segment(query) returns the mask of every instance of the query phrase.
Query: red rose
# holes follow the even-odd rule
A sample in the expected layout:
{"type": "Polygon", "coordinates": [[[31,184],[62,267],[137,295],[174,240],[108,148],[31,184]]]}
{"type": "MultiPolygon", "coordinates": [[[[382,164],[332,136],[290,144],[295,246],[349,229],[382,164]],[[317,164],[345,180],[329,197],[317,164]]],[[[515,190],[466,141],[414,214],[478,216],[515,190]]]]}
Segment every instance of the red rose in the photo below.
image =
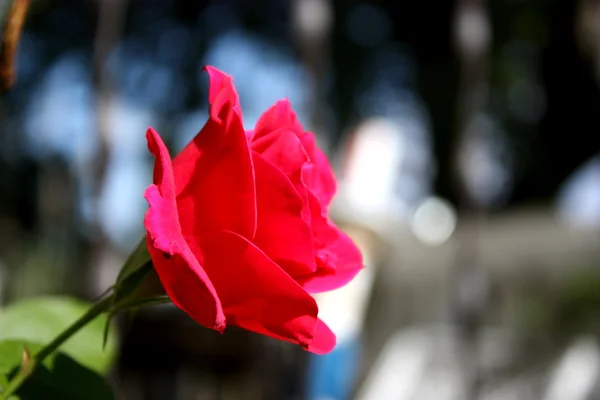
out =
{"type": "Polygon", "coordinates": [[[215,68],[207,67],[210,79],[210,117],[198,135],[172,160],[159,134],[151,128],[147,131],[148,147],[155,157],[154,182],[144,194],[150,206],[145,218],[148,247],[154,266],[165,290],[175,304],[204,326],[223,332],[226,323],[276,338],[300,344],[309,351],[322,354],[332,351],[336,337],[318,317],[318,307],[311,293],[335,289],[348,283],[362,268],[362,258],[354,243],[327,218],[327,209],[336,189],[336,182],[326,157],[316,146],[313,135],[304,131],[287,101],[280,101],[262,115],[254,131],[245,132],[238,97],[230,77],[215,68]]]}

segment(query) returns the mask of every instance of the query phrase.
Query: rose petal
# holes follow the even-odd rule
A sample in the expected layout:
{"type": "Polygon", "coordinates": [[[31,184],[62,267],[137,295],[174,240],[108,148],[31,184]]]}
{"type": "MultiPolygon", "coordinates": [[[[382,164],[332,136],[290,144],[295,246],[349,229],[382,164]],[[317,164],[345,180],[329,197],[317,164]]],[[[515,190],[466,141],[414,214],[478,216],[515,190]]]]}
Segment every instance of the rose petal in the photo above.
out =
{"type": "Polygon", "coordinates": [[[330,204],[336,192],[337,188],[336,179],[330,164],[325,154],[318,148],[313,133],[302,133],[299,138],[311,160],[306,166],[303,171],[302,179],[307,188],[316,196],[325,209],[330,204]]]}
{"type": "Polygon", "coordinates": [[[319,324],[317,316],[318,308],[315,300],[282,269],[270,259],[257,247],[244,238],[232,232],[218,232],[205,239],[200,245],[204,252],[205,267],[219,294],[228,323],[236,325],[245,329],[279,339],[299,344],[309,350],[315,342],[317,351],[326,352],[328,344],[333,342],[332,333],[324,331],[319,324]]]}
{"type": "Polygon", "coordinates": [[[303,150],[302,155],[308,158],[302,173],[303,184],[309,190],[313,192],[325,210],[331,202],[337,190],[335,177],[325,154],[318,148],[313,134],[305,131],[299,122],[288,99],[277,101],[273,106],[263,113],[257,122],[252,138],[252,148],[261,154],[267,159],[290,175],[292,170],[289,166],[292,161],[300,159],[297,155],[301,146],[303,150]],[[281,139],[283,132],[292,133],[296,136],[297,141],[292,141],[288,138],[281,139]],[[266,155],[267,149],[274,155],[266,155]],[[272,150],[268,148],[276,144],[272,150]],[[289,159],[285,156],[289,154],[289,159]],[[283,152],[279,150],[288,150],[283,152]]]}
{"type": "Polygon", "coordinates": [[[307,191],[306,196],[310,208],[311,226],[315,238],[319,244],[319,248],[326,247],[328,243],[332,243],[336,241],[338,237],[335,227],[331,224],[326,212],[326,211],[312,191],[307,191]]]}
{"type": "Polygon", "coordinates": [[[220,70],[211,66],[205,66],[204,69],[209,75],[209,103],[211,106],[211,117],[218,116],[217,110],[221,109],[223,104],[230,103],[233,109],[241,119],[239,120],[243,120],[243,117],[238,95],[234,85],[232,77],[220,70]]]}
{"type": "Polygon", "coordinates": [[[150,206],[145,216],[144,223],[148,233],[147,240],[148,248],[155,269],[166,292],[174,303],[189,314],[199,323],[205,326],[222,331],[225,326],[225,317],[218,297],[213,285],[183,237],[179,223],[179,216],[176,203],[176,192],[171,159],[165,145],[157,132],[149,128],[147,132],[148,147],[155,157],[154,182],[145,192],[145,196],[150,206]]]}
{"type": "Polygon", "coordinates": [[[320,319],[319,319],[315,328],[314,339],[310,344],[307,349],[307,350],[316,354],[323,355],[328,353],[332,351],[336,344],[336,337],[332,330],[320,319]]]}
{"type": "Polygon", "coordinates": [[[303,201],[302,217],[305,222],[310,225],[310,208],[307,197],[306,189],[302,180],[302,170],[308,161],[308,157],[301,143],[296,134],[284,128],[279,130],[274,131],[251,142],[252,149],[258,153],[265,159],[278,168],[286,175],[302,199],[303,201]]]}
{"type": "Polygon", "coordinates": [[[288,99],[284,99],[278,101],[261,115],[256,125],[254,133],[254,141],[274,131],[284,128],[293,132],[298,135],[304,131],[296,116],[288,99]]]}
{"type": "Polygon", "coordinates": [[[342,231],[331,224],[331,231],[328,235],[334,234],[337,238],[324,243],[324,247],[317,251],[317,271],[313,273],[296,279],[309,293],[319,293],[334,290],[344,286],[350,282],[364,267],[361,253],[352,240],[342,231]]]}
{"type": "Polygon", "coordinates": [[[251,143],[251,146],[254,151],[260,154],[268,161],[279,168],[288,177],[301,168],[309,160],[308,156],[296,134],[286,128],[282,128],[271,132],[258,138],[255,137],[251,143]]]}
{"type": "MultiPolygon", "coordinates": [[[[254,171],[249,147],[240,118],[233,110],[230,103],[222,103],[221,109],[214,111],[219,115],[218,119],[211,116],[201,131],[182,151],[174,160],[173,165],[178,195],[177,200],[180,215],[184,216],[181,222],[184,234],[200,236],[206,232],[220,230],[230,230],[250,239],[254,237],[257,225],[256,216],[256,198],[254,180],[254,171]]],[[[211,76],[211,89],[213,84],[211,76]]]]}
{"type": "Polygon", "coordinates": [[[257,214],[259,222],[257,232],[253,243],[269,256],[276,263],[286,270],[292,277],[308,274],[316,270],[313,235],[309,225],[302,219],[303,200],[287,177],[277,167],[266,161],[259,153],[253,152],[253,161],[256,174],[257,214]]]}

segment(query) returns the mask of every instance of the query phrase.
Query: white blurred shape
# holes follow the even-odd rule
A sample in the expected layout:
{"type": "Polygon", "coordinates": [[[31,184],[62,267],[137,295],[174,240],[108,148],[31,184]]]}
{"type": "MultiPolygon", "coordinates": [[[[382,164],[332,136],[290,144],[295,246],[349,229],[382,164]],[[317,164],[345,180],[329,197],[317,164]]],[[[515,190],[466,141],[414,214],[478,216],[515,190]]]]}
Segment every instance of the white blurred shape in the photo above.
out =
{"type": "Polygon", "coordinates": [[[561,188],[558,194],[557,205],[559,216],[569,224],[578,227],[589,228],[600,227],[600,156],[595,156],[572,174],[566,181],[561,188]]]}
{"type": "Polygon", "coordinates": [[[433,246],[440,245],[450,238],[456,227],[457,219],[456,211],[449,202],[437,197],[429,197],[418,206],[411,220],[411,228],[416,237],[424,243],[433,246]]]}
{"type": "Polygon", "coordinates": [[[394,190],[400,171],[403,158],[405,145],[400,126],[387,119],[379,118],[373,118],[363,123],[358,129],[353,141],[348,160],[347,168],[344,175],[343,194],[352,207],[366,214],[385,212],[390,212],[393,207],[395,196],[394,190]]]}
{"type": "Polygon", "coordinates": [[[356,395],[355,400],[411,400],[419,388],[422,380],[432,356],[433,347],[430,339],[419,330],[412,330],[396,334],[386,343],[363,385],[356,395]]]}
{"type": "Polygon", "coordinates": [[[491,31],[490,24],[486,16],[484,8],[480,5],[468,3],[463,6],[461,2],[455,22],[456,36],[461,50],[469,55],[474,54],[480,55],[487,46],[491,38],[491,31]]]}
{"type": "Polygon", "coordinates": [[[414,208],[424,200],[431,193],[432,166],[428,140],[428,133],[423,120],[402,113],[399,108],[399,113],[392,118],[378,116],[367,119],[357,126],[354,132],[350,137],[341,159],[342,173],[339,193],[335,200],[336,211],[359,224],[365,224],[375,230],[382,229],[392,224],[401,222],[411,217],[414,208]]]}
{"type": "Polygon", "coordinates": [[[411,396],[411,400],[457,400],[461,398],[460,393],[460,386],[455,371],[429,369],[423,377],[418,389],[415,394],[411,396]]]}
{"type": "Polygon", "coordinates": [[[600,350],[594,337],[581,337],[568,348],[551,375],[549,385],[543,400],[584,400],[588,399],[598,379],[600,370],[600,350]]]}
{"type": "Polygon", "coordinates": [[[328,0],[296,0],[294,3],[294,9],[292,13],[296,30],[308,39],[319,38],[326,34],[331,28],[333,20],[333,11],[328,0]]]}

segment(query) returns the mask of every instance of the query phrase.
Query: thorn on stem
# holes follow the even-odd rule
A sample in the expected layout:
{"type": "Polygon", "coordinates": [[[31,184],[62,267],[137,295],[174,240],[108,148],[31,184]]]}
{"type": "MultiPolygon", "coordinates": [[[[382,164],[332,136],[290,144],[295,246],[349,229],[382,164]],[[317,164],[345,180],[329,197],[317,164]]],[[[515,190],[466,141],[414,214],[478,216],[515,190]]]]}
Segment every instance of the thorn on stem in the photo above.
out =
{"type": "Polygon", "coordinates": [[[23,348],[23,353],[21,369],[26,376],[28,376],[33,372],[34,362],[29,351],[24,347],[23,348]]]}

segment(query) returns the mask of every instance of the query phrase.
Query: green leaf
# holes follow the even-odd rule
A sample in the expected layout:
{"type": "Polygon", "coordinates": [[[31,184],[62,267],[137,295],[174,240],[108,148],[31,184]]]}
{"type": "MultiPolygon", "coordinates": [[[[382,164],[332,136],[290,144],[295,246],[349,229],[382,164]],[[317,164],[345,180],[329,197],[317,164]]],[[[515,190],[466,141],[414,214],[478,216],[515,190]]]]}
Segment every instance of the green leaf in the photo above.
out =
{"type": "Polygon", "coordinates": [[[134,251],[130,255],[123,266],[118,276],[116,281],[115,288],[118,288],[127,278],[136,273],[140,269],[146,266],[151,260],[148,250],[146,242],[146,237],[144,236],[134,251]]]}
{"type": "MultiPolygon", "coordinates": [[[[47,344],[88,310],[91,304],[79,300],[67,297],[43,297],[27,299],[10,304],[5,308],[0,310],[0,340],[6,340],[11,339],[29,342],[47,344]]],[[[91,322],[66,341],[59,350],[72,357],[88,368],[103,373],[109,369],[114,359],[116,352],[115,334],[111,334],[105,348],[102,348],[102,343],[106,316],[102,315],[91,322]]]]}
{"type": "MultiPolygon", "coordinates": [[[[102,376],[78,363],[70,357],[62,353],[53,353],[43,362],[25,382],[17,392],[18,397],[14,396],[14,400],[113,400],[114,396],[111,389],[102,376]]],[[[8,382],[7,376],[12,376],[19,370],[23,357],[23,348],[27,348],[33,355],[42,348],[41,344],[12,340],[0,342],[0,387],[5,386],[8,382]]]]}
{"type": "Polygon", "coordinates": [[[35,370],[33,374],[17,392],[21,400],[35,400],[39,399],[56,400],[114,400],[114,396],[112,390],[103,377],[96,372],[83,366],[70,357],[62,353],[58,353],[56,356],[35,370]]]}
{"type": "MultiPolygon", "coordinates": [[[[150,275],[154,272],[154,268],[152,262],[148,262],[141,266],[123,280],[117,283],[114,290],[114,304],[120,303],[133,296],[137,296],[141,290],[145,292],[149,291],[145,287],[150,283],[153,285],[151,290],[155,289],[154,281],[150,275]]],[[[163,294],[164,290],[162,290],[163,294]]]]}

